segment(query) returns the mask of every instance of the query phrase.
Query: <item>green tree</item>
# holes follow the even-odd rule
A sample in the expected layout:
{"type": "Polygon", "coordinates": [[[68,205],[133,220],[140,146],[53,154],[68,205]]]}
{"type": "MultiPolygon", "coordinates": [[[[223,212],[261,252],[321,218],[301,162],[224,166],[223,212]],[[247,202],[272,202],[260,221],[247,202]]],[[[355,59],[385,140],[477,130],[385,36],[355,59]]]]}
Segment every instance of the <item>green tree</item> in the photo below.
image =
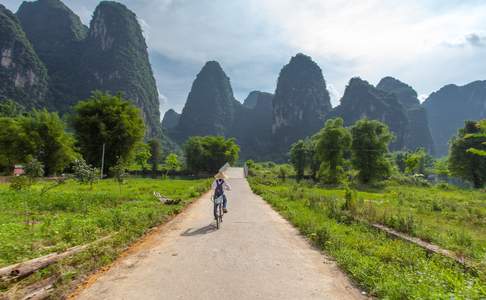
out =
{"type": "Polygon", "coordinates": [[[11,100],[6,100],[4,101],[0,101],[0,117],[15,117],[19,116],[25,112],[25,111],[24,107],[19,104],[18,103],[11,100]]]}
{"type": "Polygon", "coordinates": [[[407,153],[407,155],[405,159],[405,166],[406,164],[405,172],[409,174],[421,174],[425,175],[427,173],[426,170],[428,158],[428,154],[425,150],[421,148],[413,152],[407,153]]]}
{"type": "Polygon", "coordinates": [[[31,151],[31,144],[26,133],[17,118],[0,117],[0,171],[6,172],[10,172],[16,163],[25,163],[27,157],[31,151]]]}
{"type": "Polygon", "coordinates": [[[25,174],[29,179],[31,184],[38,178],[43,177],[45,173],[43,163],[38,160],[34,158],[31,158],[25,167],[25,174]]]}
{"type": "Polygon", "coordinates": [[[351,148],[352,152],[352,163],[355,169],[359,171],[358,178],[361,183],[368,184],[386,177],[390,175],[391,167],[389,162],[386,156],[388,152],[388,144],[392,141],[393,137],[386,125],[378,121],[374,120],[362,119],[355,123],[355,125],[351,128],[352,142],[351,148]]]}
{"type": "Polygon", "coordinates": [[[154,177],[158,169],[160,162],[161,164],[162,158],[161,145],[159,141],[160,140],[153,139],[148,142],[148,143],[150,150],[150,157],[149,162],[150,162],[153,175],[154,177]]]}
{"type": "Polygon", "coordinates": [[[301,180],[304,176],[305,170],[308,163],[308,149],[304,140],[299,140],[291,146],[290,153],[290,161],[294,168],[296,172],[297,180],[301,180]]]}
{"type": "Polygon", "coordinates": [[[128,162],[132,156],[135,147],[143,138],[145,129],[140,110],[120,95],[113,95],[97,91],[88,99],[77,104],[74,108],[75,112],[72,118],[72,124],[82,153],[88,163],[97,166],[101,166],[101,160],[103,144],[105,144],[105,162],[104,167],[109,170],[113,166],[117,164],[118,158],[128,162]]]}
{"type": "Polygon", "coordinates": [[[317,151],[321,162],[320,173],[323,177],[323,179],[326,183],[335,184],[339,183],[344,173],[345,160],[344,158],[346,153],[351,145],[351,135],[348,129],[344,128],[344,121],[340,117],[335,119],[331,119],[326,122],[325,126],[318,135],[317,151]]]}
{"type": "Polygon", "coordinates": [[[318,173],[320,168],[321,162],[318,151],[317,147],[318,141],[318,135],[315,135],[305,140],[305,145],[307,161],[307,166],[310,170],[312,179],[316,181],[318,177],[318,173]]]}
{"type": "MultiPolygon", "coordinates": [[[[469,134],[466,138],[473,139],[477,138],[482,139],[486,139],[486,119],[478,122],[479,133],[473,134],[469,134]]],[[[480,156],[486,157],[486,150],[473,147],[468,149],[468,152],[480,156]]],[[[486,142],[482,142],[482,146],[486,146],[486,142]]],[[[483,147],[481,148],[486,148],[484,147],[483,147]]]]}
{"type": "Polygon", "coordinates": [[[74,141],[73,137],[65,132],[65,126],[63,122],[56,113],[50,113],[45,110],[35,111],[27,115],[23,115],[14,118],[0,117],[0,168],[4,170],[8,170],[16,163],[26,163],[29,157],[34,157],[40,160],[45,168],[45,174],[50,175],[61,171],[66,167],[78,156],[74,148],[74,141]]]}
{"type": "Polygon", "coordinates": [[[168,176],[169,172],[173,172],[179,170],[182,166],[182,165],[178,157],[175,153],[170,153],[166,158],[164,164],[164,168],[166,172],[166,175],[164,176],[168,176]]]}
{"type": "Polygon", "coordinates": [[[74,147],[75,142],[73,137],[65,131],[65,124],[60,118],[57,113],[52,113],[44,110],[35,111],[25,116],[19,117],[19,121],[29,141],[29,154],[41,161],[45,167],[45,174],[51,175],[62,171],[72,162],[76,159],[78,155],[74,147]]]}
{"type": "Polygon", "coordinates": [[[135,150],[135,155],[134,160],[140,167],[144,172],[147,169],[148,161],[151,158],[150,145],[143,143],[138,143],[135,150]]]}
{"type": "Polygon", "coordinates": [[[126,171],[127,167],[127,165],[125,161],[121,158],[119,158],[116,164],[110,168],[110,172],[113,176],[114,180],[118,183],[120,194],[121,192],[122,186],[125,181],[125,179],[128,175],[126,171]]]}
{"type": "Polygon", "coordinates": [[[226,139],[221,136],[203,136],[205,137],[196,136],[189,139],[184,146],[184,151],[188,170],[195,173],[203,172],[212,173],[216,172],[226,163],[232,164],[237,161],[240,148],[232,138],[226,139]]]}
{"type": "Polygon", "coordinates": [[[470,151],[470,149],[476,149],[480,151],[486,151],[486,138],[481,132],[480,122],[466,121],[464,128],[460,129],[457,135],[451,139],[450,143],[449,162],[449,168],[452,174],[453,175],[473,183],[475,188],[481,188],[486,182],[486,156],[482,156],[470,151]]]}
{"type": "Polygon", "coordinates": [[[80,158],[75,161],[73,165],[74,177],[76,180],[82,184],[89,184],[91,188],[92,189],[95,182],[99,180],[100,176],[100,170],[89,165],[86,162],[83,158],[80,158]]]}
{"type": "Polygon", "coordinates": [[[441,158],[443,159],[439,159],[435,160],[434,165],[434,171],[433,171],[440,179],[445,180],[450,176],[450,172],[448,166],[448,159],[446,158],[441,158]]]}

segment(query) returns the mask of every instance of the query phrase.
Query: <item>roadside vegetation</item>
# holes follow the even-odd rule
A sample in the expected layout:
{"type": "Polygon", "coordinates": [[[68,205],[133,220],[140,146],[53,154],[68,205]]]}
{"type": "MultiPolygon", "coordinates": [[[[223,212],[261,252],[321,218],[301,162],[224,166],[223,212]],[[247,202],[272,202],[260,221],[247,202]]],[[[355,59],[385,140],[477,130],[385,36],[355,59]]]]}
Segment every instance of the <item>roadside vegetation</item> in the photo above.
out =
{"type": "Polygon", "coordinates": [[[290,164],[258,163],[248,161],[251,188],[291,222],[318,247],[336,259],[337,263],[370,295],[386,299],[486,299],[486,194],[484,188],[486,181],[486,129],[484,121],[476,122],[467,121],[465,125],[451,141],[450,154],[447,158],[434,159],[423,149],[390,153],[389,146],[394,137],[382,122],[362,119],[349,128],[344,127],[342,119],[330,119],[317,134],[307,139],[296,142],[289,150],[290,164]],[[393,237],[381,230],[374,227],[376,223],[406,235],[440,247],[452,253],[455,259],[431,252],[416,244],[393,237]]]}
{"type": "Polygon", "coordinates": [[[0,298],[20,298],[34,284],[40,289],[47,283],[55,285],[52,292],[49,288],[50,298],[63,298],[76,281],[114,260],[117,256],[150,229],[162,223],[177,213],[194,199],[209,189],[211,176],[226,162],[235,162],[238,158],[239,148],[233,140],[210,136],[191,138],[182,151],[173,152],[162,147],[160,136],[144,140],[144,126],[140,111],[124,97],[95,91],[90,98],[78,103],[68,120],[61,119],[57,114],[44,110],[27,112],[13,102],[0,103],[0,175],[12,175],[14,168],[23,175],[7,177],[0,185],[0,268],[50,254],[60,253],[73,247],[90,244],[88,249],[43,268],[24,278],[2,274],[9,279],[0,278],[0,298]],[[129,173],[137,169],[153,178],[131,177],[129,173]],[[154,192],[169,200],[163,203],[154,196],[154,192]]]}
{"type": "MultiPolygon", "coordinates": [[[[96,183],[92,186],[71,180],[61,184],[54,181],[41,181],[35,183],[27,189],[16,191],[8,184],[0,184],[0,267],[48,254],[62,251],[73,246],[85,244],[110,235],[108,241],[85,252],[48,268],[28,279],[26,283],[53,276],[59,277],[59,293],[62,293],[63,285],[112,261],[127,246],[153,227],[165,221],[172,215],[176,214],[185,206],[208,189],[210,183],[207,179],[191,180],[160,180],[137,178],[125,179],[120,186],[117,180],[105,180],[96,183]],[[153,195],[154,190],[169,198],[183,200],[177,205],[162,205],[153,195]],[[54,188],[46,192],[50,187],[54,188]]],[[[4,292],[13,285],[4,283],[2,287],[4,292]]]]}
{"type": "Polygon", "coordinates": [[[281,166],[254,164],[250,172],[251,176],[249,180],[253,191],[261,196],[294,225],[318,247],[333,257],[345,272],[371,295],[381,298],[392,299],[481,299],[486,297],[485,248],[486,235],[484,222],[486,210],[486,195],[476,191],[443,190],[439,188],[429,188],[391,184],[382,189],[352,191],[342,187],[325,188],[310,181],[299,181],[281,177],[281,166]],[[370,222],[382,223],[403,232],[421,237],[426,236],[433,242],[471,258],[474,262],[474,267],[469,270],[451,259],[435,254],[431,254],[420,247],[404,241],[392,238],[386,234],[371,227],[370,222]]]}

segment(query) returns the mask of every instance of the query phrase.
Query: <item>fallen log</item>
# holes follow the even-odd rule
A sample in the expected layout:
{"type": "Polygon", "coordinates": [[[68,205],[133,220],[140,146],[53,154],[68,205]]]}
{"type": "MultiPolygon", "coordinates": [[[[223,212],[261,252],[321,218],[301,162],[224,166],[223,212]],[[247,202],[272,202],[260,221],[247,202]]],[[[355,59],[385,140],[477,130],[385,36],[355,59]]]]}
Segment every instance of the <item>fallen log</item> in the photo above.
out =
{"type": "Polygon", "coordinates": [[[423,248],[429,252],[439,254],[449,258],[466,267],[472,267],[472,264],[464,257],[457,256],[454,252],[444,249],[438,246],[424,241],[418,238],[412,237],[394,230],[383,225],[379,224],[371,224],[371,226],[392,236],[396,237],[414,244],[419,246],[423,248]]]}
{"type": "Polygon", "coordinates": [[[52,264],[57,262],[62,259],[76,254],[83,251],[93,245],[107,240],[113,236],[109,235],[90,243],[83,245],[72,247],[61,253],[54,253],[10,266],[5,267],[0,269],[0,280],[10,280],[24,277],[29,275],[52,264]]]}

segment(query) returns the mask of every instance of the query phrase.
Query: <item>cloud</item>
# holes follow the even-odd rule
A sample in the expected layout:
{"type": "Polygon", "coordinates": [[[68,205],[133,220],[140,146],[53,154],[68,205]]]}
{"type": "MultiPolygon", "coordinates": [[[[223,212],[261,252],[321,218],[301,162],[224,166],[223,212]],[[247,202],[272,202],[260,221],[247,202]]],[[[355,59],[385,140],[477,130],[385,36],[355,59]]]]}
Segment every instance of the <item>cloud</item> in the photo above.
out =
{"type": "MultiPolygon", "coordinates": [[[[236,97],[241,100],[252,90],[274,91],[280,68],[298,51],[312,56],[321,66],[335,105],[351,76],[359,76],[371,82],[377,82],[385,75],[392,75],[410,84],[421,94],[428,94],[448,83],[462,84],[483,78],[486,67],[486,33],[486,2],[475,0],[366,0],[263,0],[120,0],[137,14],[147,39],[152,63],[159,90],[168,98],[166,107],[172,107],[178,111],[182,109],[193,80],[205,61],[214,59],[219,61],[230,78],[236,97]]],[[[65,0],[66,4],[81,16],[82,20],[87,24],[98,0],[65,0]]],[[[8,7],[15,10],[22,0],[5,0],[8,7]]]]}

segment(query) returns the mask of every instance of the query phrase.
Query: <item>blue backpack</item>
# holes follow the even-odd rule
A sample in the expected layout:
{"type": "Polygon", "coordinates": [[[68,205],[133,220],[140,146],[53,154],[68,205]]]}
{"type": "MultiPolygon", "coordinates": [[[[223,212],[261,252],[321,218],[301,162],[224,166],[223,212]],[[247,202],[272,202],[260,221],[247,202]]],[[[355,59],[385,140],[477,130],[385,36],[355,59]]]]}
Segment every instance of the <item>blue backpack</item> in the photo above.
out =
{"type": "Polygon", "coordinates": [[[224,192],[223,188],[224,180],[220,179],[217,179],[216,182],[215,194],[215,198],[217,198],[221,196],[224,192]]]}

